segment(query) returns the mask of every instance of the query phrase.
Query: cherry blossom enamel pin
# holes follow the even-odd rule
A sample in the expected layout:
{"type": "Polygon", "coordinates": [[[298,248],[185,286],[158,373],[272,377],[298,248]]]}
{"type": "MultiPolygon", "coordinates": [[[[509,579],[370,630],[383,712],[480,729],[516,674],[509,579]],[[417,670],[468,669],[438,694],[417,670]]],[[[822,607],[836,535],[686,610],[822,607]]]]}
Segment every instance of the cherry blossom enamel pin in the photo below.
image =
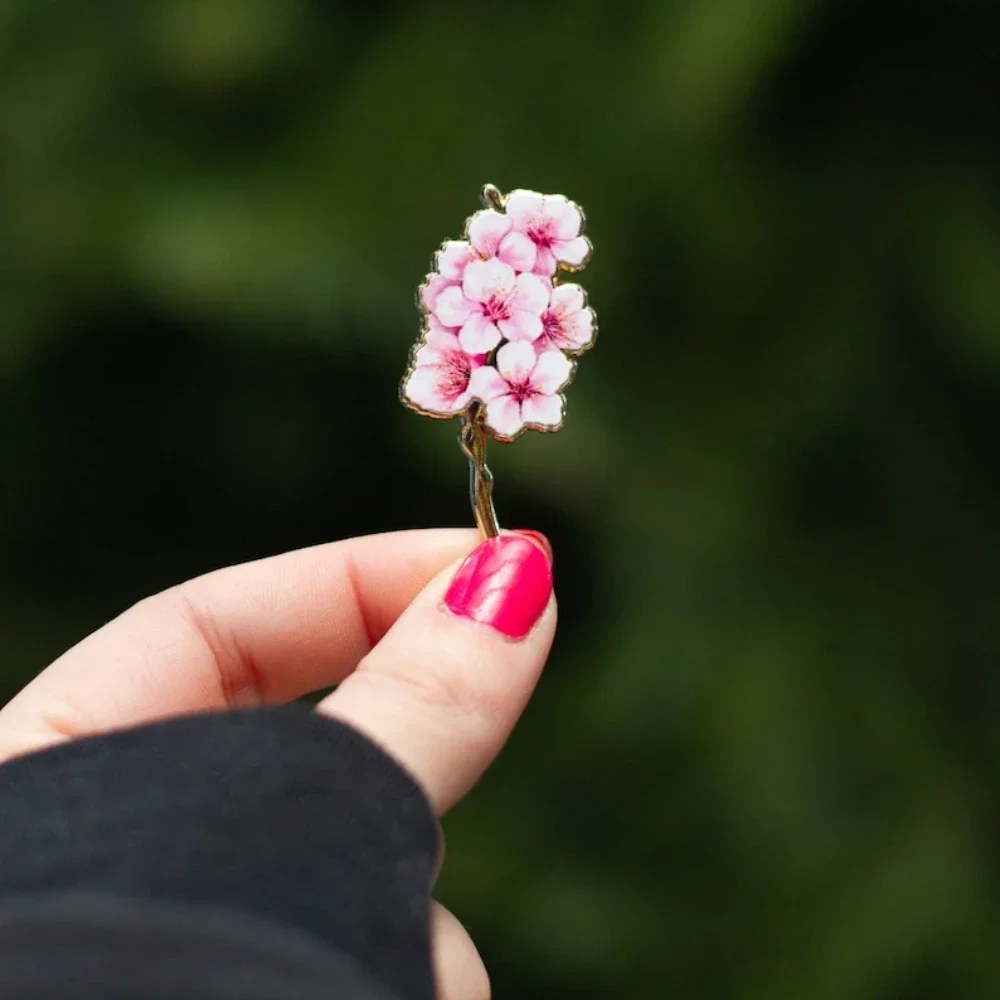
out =
{"type": "Polygon", "coordinates": [[[438,418],[461,417],[460,444],[471,465],[471,503],[478,526],[487,538],[500,534],[492,499],[492,477],[486,464],[486,436],[510,443],[528,428],[549,433],[560,429],[564,421],[565,391],[575,372],[575,358],[592,345],[596,331],[595,316],[580,285],[561,281],[561,275],[581,270],[591,256],[591,242],[583,235],[584,217],[579,207],[564,197],[517,189],[505,196],[491,184],[482,191],[483,208],[467,220],[464,239],[445,241],[435,256],[434,269],[419,290],[419,304],[424,316],[423,328],[401,385],[401,402],[419,413],[438,418]]]}

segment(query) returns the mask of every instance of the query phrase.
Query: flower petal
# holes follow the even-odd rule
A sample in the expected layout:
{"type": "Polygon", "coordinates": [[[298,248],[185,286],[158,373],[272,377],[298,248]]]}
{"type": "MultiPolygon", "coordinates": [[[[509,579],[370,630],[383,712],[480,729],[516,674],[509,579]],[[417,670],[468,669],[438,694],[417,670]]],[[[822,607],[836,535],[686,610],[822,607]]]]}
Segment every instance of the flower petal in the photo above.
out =
{"type": "Polygon", "coordinates": [[[517,276],[511,303],[512,308],[534,313],[540,316],[548,306],[551,294],[551,287],[549,283],[535,274],[525,273],[517,276]]]}
{"type": "Polygon", "coordinates": [[[557,260],[573,267],[580,267],[587,261],[591,252],[591,244],[587,238],[582,236],[569,240],[559,240],[554,243],[552,249],[557,260]]]}
{"type": "Polygon", "coordinates": [[[504,338],[510,341],[534,341],[542,334],[543,326],[541,318],[536,313],[519,310],[512,313],[510,319],[502,319],[498,321],[497,325],[504,338]]]}
{"type": "Polygon", "coordinates": [[[443,349],[458,349],[459,345],[455,328],[446,327],[435,315],[428,316],[426,331],[424,335],[424,342],[428,345],[433,345],[443,349]]]}
{"type": "Polygon", "coordinates": [[[461,281],[466,265],[472,261],[478,259],[478,255],[470,243],[466,241],[447,241],[442,246],[437,255],[436,263],[439,272],[454,283],[461,281]]]}
{"type": "Polygon", "coordinates": [[[520,404],[510,395],[503,395],[488,403],[486,409],[486,423],[499,436],[505,438],[514,438],[523,428],[523,422],[520,404]]]}
{"type": "Polygon", "coordinates": [[[508,216],[512,221],[514,229],[521,232],[526,232],[528,228],[541,214],[543,209],[544,199],[542,195],[533,191],[518,189],[511,192],[506,199],[505,209],[508,216]]]}
{"type": "Polygon", "coordinates": [[[437,367],[443,363],[448,349],[432,343],[425,343],[414,352],[413,361],[414,367],[437,367]]]}
{"type": "Polygon", "coordinates": [[[507,394],[509,390],[508,385],[496,368],[487,365],[474,369],[471,375],[469,385],[469,391],[473,397],[487,403],[507,394]]]}
{"type": "Polygon", "coordinates": [[[446,327],[461,327],[473,313],[479,311],[476,303],[466,298],[459,286],[453,285],[443,290],[438,296],[435,305],[434,316],[446,327]]]}
{"type": "Polygon", "coordinates": [[[485,209],[475,213],[469,221],[467,233],[470,244],[479,255],[486,257],[496,256],[501,241],[509,232],[512,226],[511,220],[505,215],[493,209],[485,209]]]}
{"type": "Polygon", "coordinates": [[[497,252],[499,258],[513,267],[516,272],[531,271],[534,265],[536,257],[536,246],[527,236],[519,232],[509,232],[500,242],[497,252]]]}
{"type": "Polygon", "coordinates": [[[558,240],[571,240],[579,236],[582,223],[582,216],[578,208],[562,195],[551,195],[544,198],[543,212],[546,217],[551,220],[554,234],[558,240]]]}
{"type": "Polygon", "coordinates": [[[550,298],[550,308],[559,310],[565,315],[573,313],[583,309],[585,300],[584,291],[580,285],[572,283],[566,283],[553,286],[550,298]]]}
{"type": "Polygon", "coordinates": [[[441,391],[441,381],[436,367],[418,367],[408,378],[404,387],[404,396],[412,403],[421,409],[431,412],[446,414],[453,412],[453,401],[445,396],[441,391]]]}
{"type": "Polygon", "coordinates": [[[524,400],[521,405],[521,414],[525,424],[536,424],[551,427],[557,427],[563,419],[563,398],[559,395],[535,395],[524,400]]]}
{"type": "Polygon", "coordinates": [[[434,273],[427,276],[425,282],[420,288],[420,300],[423,307],[427,312],[432,312],[438,297],[444,289],[451,287],[456,283],[438,273],[434,273]]]}
{"type": "Polygon", "coordinates": [[[494,258],[486,261],[476,260],[468,264],[465,269],[462,288],[468,298],[477,302],[487,302],[493,295],[505,300],[510,294],[515,285],[515,274],[510,265],[494,258]]]}
{"type": "Polygon", "coordinates": [[[545,277],[550,277],[556,272],[558,262],[551,248],[539,246],[537,248],[535,264],[532,270],[533,274],[545,277]]]}
{"type": "Polygon", "coordinates": [[[509,383],[524,383],[529,377],[536,364],[536,353],[530,343],[523,341],[516,341],[505,344],[496,354],[496,366],[500,373],[509,383]]]}
{"type": "Polygon", "coordinates": [[[531,376],[531,385],[537,392],[549,395],[558,392],[570,379],[573,369],[572,363],[559,351],[545,351],[539,355],[531,376]]]}
{"type": "Polygon", "coordinates": [[[480,312],[474,312],[466,321],[459,333],[459,341],[463,350],[471,355],[486,354],[499,344],[502,338],[500,331],[495,324],[480,312]]]}
{"type": "Polygon", "coordinates": [[[595,316],[592,309],[586,308],[568,318],[564,326],[564,331],[574,350],[581,350],[590,345],[594,338],[595,316]]]}

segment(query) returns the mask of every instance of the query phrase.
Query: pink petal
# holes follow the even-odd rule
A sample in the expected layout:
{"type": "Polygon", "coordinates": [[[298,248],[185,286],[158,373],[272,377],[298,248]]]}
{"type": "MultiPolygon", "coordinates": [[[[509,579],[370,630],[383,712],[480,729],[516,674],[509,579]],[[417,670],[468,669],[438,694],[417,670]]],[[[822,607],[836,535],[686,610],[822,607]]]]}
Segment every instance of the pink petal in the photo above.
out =
{"type": "Polygon", "coordinates": [[[571,316],[568,320],[564,328],[567,335],[575,349],[581,350],[587,346],[593,341],[594,335],[595,316],[592,309],[586,308],[571,316]]]}
{"type": "Polygon", "coordinates": [[[453,401],[442,394],[440,390],[440,381],[437,368],[432,367],[419,367],[409,377],[404,388],[404,396],[411,402],[421,409],[432,412],[446,414],[455,412],[453,401]]]}
{"type": "Polygon", "coordinates": [[[467,230],[469,241],[474,249],[481,255],[485,257],[492,257],[496,255],[502,239],[509,233],[512,225],[511,220],[505,215],[493,209],[486,209],[478,212],[470,219],[467,230]]]}
{"type": "Polygon", "coordinates": [[[454,285],[454,282],[440,274],[435,273],[427,276],[424,284],[420,288],[420,300],[426,312],[432,312],[438,297],[443,290],[454,285]]]}
{"type": "Polygon", "coordinates": [[[477,304],[466,298],[460,286],[453,285],[443,290],[438,296],[435,305],[434,315],[446,327],[461,327],[473,313],[478,311],[477,304]]]}
{"type": "Polygon", "coordinates": [[[560,240],[572,240],[579,235],[582,224],[582,216],[578,208],[562,195],[551,195],[544,198],[543,214],[552,221],[554,235],[560,240]]]}
{"type": "Polygon", "coordinates": [[[552,248],[555,256],[559,261],[574,267],[581,267],[591,254],[591,245],[587,237],[577,237],[577,238],[565,241],[561,240],[555,242],[552,248]]]}
{"type": "Polygon", "coordinates": [[[433,345],[445,349],[458,349],[459,345],[456,332],[454,328],[444,326],[436,316],[432,315],[428,317],[426,331],[424,335],[424,340],[427,345],[433,345]]]}
{"type": "Polygon", "coordinates": [[[526,232],[528,228],[541,214],[543,209],[544,199],[542,195],[528,190],[518,189],[508,195],[505,206],[506,212],[513,224],[514,229],[521,232],[526,232]]]}
{"type": "Polygon", "coordinates": [[[477,398],[485,403],[489,403],[498,398],[507,394],[509,390],[507,383],[493,366],[483,366],[474,370],[471,375],[469,385],[469,391],[473,397],[477,398]]]}
{"type": "Polygon", "coordinates": [[[573,369],[572,363],[559,351],[545,351],[538,356],[531,377],[531,384],[535,391],[548,395],[558,392],[570,379],[573,369]]]}
{"type": "Polygon", "coordinates": [[[438,252],[436,262],[439,272],[453,283],[460,282],[466,265],[473,260],[478,259],[478,254],[468,241],[446,241],[438,252]]]}
{"type": "Polygon", "coordinates": [[[523,428],[523,422],[521,414],[521,407],[511,395],[505,395],[497,398],[487,404],[486,413],[486,424],[493,429],[497,435],[503,438],[514,438],[523,428]]]}
{"type": "Polygon", "coordinates": [[[496,366],[500,373],[509,383],[520,383],[526,381],[536,365],[536,353],[530,343],[523,341],[516,341],[505,344],[496,354],[496,366]]]}
{"type": "Polygon", "coordinates": [[[535,264],[532,270],[535,275],[539,275],[545,277],[550,277],[555,273],[558,263],[555,256],[550,248],[546,247],[537,247],[537,251],[535,264]]]}
{"type": "Polygon", "coordinates": [[[561,423],[563,416],[563,398],[558,395],[538,395],[524,399],[521,405],[521,414],[525,423],[552,427],[556,427],[561,423]]]}
{"type": "Polygon", "coordinates": [[[446,355],[446,351],[451,347],[443,347],[435,344],[425,343],[416,351],[413,357],[413,361],[414,367],[436,367],[440,365],[444,362],[446,355]]]}
{"type": "Polygon", "coordinates": [[[585,296],[582,287],[577,284],[566,283],[554,286],[550,298],[550,307],[562,311],[565,316],[583,309],[585,301],[585,296]]]}
{"type": "Polygon", "coordinates": [[[536,313],[520,310],[512,313],[510,319],[502,319],[498,321],[497,325],[505,339],[512,341],[534,341],[540,336],[543,330],[542,320],[536,313]]]}
{"type": "Polygon", "coordinates": [[[501,242],[497,251],[497,255],[500,259],[509,264],[518,272],[529,271],[533,268],[536,257],[536,246],[524,233],[512,232],[506,235],[501,242]]]}
{"type": "Polygon", "coordinates": [[[476,312],[469,316],[459,333],[459,339],[462,349],[471,355],[486,354],[499,344],[502,338],[501,334],[496,325],[480,312],[476,312]]]}
{"type": "Polygon", "coordinates": [[[476,260],[467,265],[463,279],[463,291],[468,298],[477,302],[487,302],[493,295],[505,300],[510,294],[515,285],[515,275],[511,266],[495,258],[486,261],[476,260]]]}
{"type": "Polygon", "coordinates": [[[534,313],[540,316],[548,306],[551,293],[551,287],[549,283],[535,274],[525,273],[517,276],[511,303],[512,307],[521,310],[534,313]]]}

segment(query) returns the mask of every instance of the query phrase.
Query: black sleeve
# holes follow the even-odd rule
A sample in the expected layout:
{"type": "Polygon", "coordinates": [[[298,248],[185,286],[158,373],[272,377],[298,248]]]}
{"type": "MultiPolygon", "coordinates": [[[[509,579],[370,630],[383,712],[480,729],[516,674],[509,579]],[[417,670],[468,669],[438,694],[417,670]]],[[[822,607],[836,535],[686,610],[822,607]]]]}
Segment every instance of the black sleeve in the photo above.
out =
{"type": "Polygon", "coordinates": [[[429,934],[430,891],[439,849],[438,827],[424,796],[410,777],[371,742],[349,728],[296,705],[180,719],[69,743],[0,765],[0,998],[102,1000],[434,1000],[429,934]]]}

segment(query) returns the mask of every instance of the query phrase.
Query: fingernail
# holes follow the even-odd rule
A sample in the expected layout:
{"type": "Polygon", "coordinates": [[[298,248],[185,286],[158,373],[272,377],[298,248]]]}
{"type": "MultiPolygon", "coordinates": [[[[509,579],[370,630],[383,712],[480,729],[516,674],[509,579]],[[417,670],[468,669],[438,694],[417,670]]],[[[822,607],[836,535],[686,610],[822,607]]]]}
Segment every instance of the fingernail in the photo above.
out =
{"type": "Polygon", "coordinates": [[[445,604],[455,614],[492,627],[510,638],[519,639],[528,634],[547,606],[552,590],[552,575],[549,561],[537,544],[515,534],[490,539],[480,544],[466,559],[458,570],[445,596],[445,604]]]}
{"type": "Polygon", "coordinates": [[[550,564],[553,562],[554,558],[551,544],[545,535],[538,531],[527,529],[515,529],[516,534],[529,538],[541,547],[547,556],[550,564]]]}

